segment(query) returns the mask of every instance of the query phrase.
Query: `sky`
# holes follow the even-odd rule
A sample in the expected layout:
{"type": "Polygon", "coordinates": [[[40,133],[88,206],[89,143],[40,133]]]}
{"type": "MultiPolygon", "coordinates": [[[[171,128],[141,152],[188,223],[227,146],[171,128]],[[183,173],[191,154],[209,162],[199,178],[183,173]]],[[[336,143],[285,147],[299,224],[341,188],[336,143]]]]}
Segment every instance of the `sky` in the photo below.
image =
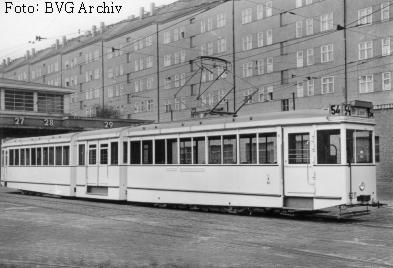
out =
{"type": "MultiPolygon", "coordinates": [[[[150,10],[150,3],[154,1],[132,0],[62,0],[0,0],[0,63],[8,57],[15,58],[24,56],[27,50],[34,48],[38,50],[48,47],[55,43],[57,38],[61,40],[64,35],[68,38],[76,37],[79,31],[83,34],[96,24],[98,29],[101,21],[107,25],[126,19],[132,15],[139,16],[139,11],[140,7],[144,7],[146,12],[150,10]],[[114,8],[114,13],[98,14],[102,9],[103,3],[109,7],[121,6],[120,13],[114,8]],[[48,39],[39,42],[35,42],[35,36],[40,36],[48,39]],[[64,5],[60,10],[56,8],[56,2],[60,8],[62,3],[68,2],[73,4],[64,5]],[[89,11],[89,6],[93,6],[92,13],[84,13],[89,11]],[[25,8],[21,7],[25,4],[25,8]]],[[[173,3],[176,0],[154,0],[156,6],[173,3]]]]}

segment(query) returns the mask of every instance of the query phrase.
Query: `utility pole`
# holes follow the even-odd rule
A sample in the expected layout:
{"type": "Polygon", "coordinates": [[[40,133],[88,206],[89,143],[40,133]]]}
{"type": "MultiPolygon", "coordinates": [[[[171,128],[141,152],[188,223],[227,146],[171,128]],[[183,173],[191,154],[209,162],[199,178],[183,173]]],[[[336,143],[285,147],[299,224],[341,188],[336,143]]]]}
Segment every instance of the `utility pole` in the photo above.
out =
{"type": "Polygon", "coordinates": [[[344,6],[344,30],[343,28],[344,34],[344,57],[345,71],[344,78],[345,82],[344,89],[344,94],[345,104],[348,104],[348,81],[347,62],[347,0],[343,0],[344,6]]]}
{"type": "Polygon", "coordinates": [[[105,90],[104,73],[104,40],[102,40],[101,43],[101,51],[102,55],[101,59],[102,65],[102,70],[101,74],[102,78],[102,110],[104,110],[105,100],[104,101],[105,95],[105,90]]]}
{"type": "Polygon", "coordinates": [[[161,122],[160,121],[160,68],[159,63],[160,65],[159,56],[159,25],[157,22],[156,27],[156,54],[157,76],[157,115],[157,123],[161,122]]]}
{"type": "Polygon", "coordinates": [[[235,52],[235,0],[232,0],[232,30],[233,34],[232,47],[233,52],[232,55],[232,65],[233,71],[232,69],[233,79],[233,110],[235,113],[236,109],[236,71],[235,52]]]}

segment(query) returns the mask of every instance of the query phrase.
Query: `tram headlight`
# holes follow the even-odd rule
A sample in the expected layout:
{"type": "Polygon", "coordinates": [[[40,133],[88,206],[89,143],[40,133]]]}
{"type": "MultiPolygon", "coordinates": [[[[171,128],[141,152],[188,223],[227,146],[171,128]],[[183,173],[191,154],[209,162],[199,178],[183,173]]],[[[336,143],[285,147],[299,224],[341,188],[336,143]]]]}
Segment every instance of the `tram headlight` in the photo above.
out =
{"type": "Polygon", "coordinates": [[[364,182],[362,182],[359,186],[360,191],[364,191],[366,187],[364,182]]]}

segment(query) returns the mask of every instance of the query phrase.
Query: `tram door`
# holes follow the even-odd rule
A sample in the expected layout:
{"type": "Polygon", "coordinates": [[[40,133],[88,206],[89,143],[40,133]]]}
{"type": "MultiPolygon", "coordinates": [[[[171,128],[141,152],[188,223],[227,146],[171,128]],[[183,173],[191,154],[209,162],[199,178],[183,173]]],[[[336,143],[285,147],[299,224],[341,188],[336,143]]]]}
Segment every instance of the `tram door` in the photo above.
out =
{"type": "Polygon", "coordinates": [[[289,127],[284,129],[284,185],[285,197],[312,197],[315,193],[315,172],[313,162],[314,164],[315,152],[315,132],[314,128],[310,126],[311,127],[289,127]]]}
{"type": "Polygon", "coordinates": [[[109,185],[108,184],[108,176],[109,170],[108,172],[109,152],[109,143],[106,141],[89,141],[88,144],[88,157],[87,180],[87,185],[105,186],[109,185]]]}

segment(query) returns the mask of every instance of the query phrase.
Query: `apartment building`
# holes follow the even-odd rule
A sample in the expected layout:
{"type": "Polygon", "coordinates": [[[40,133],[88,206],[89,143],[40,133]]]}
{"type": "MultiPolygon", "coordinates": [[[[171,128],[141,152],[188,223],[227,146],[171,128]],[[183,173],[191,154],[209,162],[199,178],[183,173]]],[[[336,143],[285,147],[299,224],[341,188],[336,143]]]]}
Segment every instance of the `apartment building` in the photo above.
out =
{"type": "Polygon", "coordinates": [[[44,51],[31,53],[22,59],[3,61],[2,75],[7,78],[27,80],[73,88],[71,109],[76,116],[96,116],[97,110],[105,108],[122,118],[149,119],[161,122],[183,120],[209,112],[223,113],[237,111],[241,114],[250,114],[308,108],[327,108],[331,105],[358,100],[370,101],[374,103],[379,151],[376,158],[380,161],[378,172],[381,188],[392,191],[393,147],[388,137],[393,130],[392,72],[393,1],[389,0],[286,0],[196,1],[180,0],[170,5],[157,8],[153,5],[147,13],[142,9],[138,18],[134,18],[98,29],[93,27],[88,34],[60,43],[44,51]]]}

